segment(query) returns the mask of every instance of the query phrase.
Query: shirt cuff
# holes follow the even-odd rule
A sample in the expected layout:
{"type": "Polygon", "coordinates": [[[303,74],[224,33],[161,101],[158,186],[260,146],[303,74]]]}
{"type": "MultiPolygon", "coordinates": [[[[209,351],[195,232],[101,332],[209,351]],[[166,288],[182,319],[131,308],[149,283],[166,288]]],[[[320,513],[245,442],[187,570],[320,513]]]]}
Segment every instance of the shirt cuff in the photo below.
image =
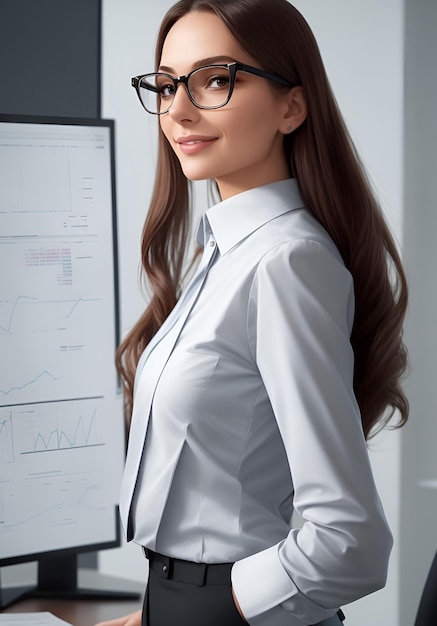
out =
{"type": "Polygon", "coordinates": [[[255,626],[302,626],[309,623],[316,623],[330,617],[335,614],[335,610],[324,609],[301,594],[283,567],[279,557],[281,542],[269,548],[234,563],[231,574],[232,586],[243,614],[247,621],[255,626]]]}

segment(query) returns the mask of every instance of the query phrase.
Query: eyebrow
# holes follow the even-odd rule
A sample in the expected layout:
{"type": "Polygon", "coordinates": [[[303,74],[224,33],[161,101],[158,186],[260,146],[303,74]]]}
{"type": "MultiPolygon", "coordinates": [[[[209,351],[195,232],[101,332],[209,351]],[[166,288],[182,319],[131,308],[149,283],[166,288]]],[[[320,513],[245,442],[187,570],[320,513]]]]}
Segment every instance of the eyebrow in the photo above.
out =
{"type": "MultiPolygon", "coordinates": [[[[192,66],[192,70],[205,66],[209,65],[213,65],[219,63],[229,63],[236,62],[236,59],[224,55],[216,56],[204,58],[194,62],[192,66]]],[[[158,69],[159,71],[163,71],[172,74],[176,74],[174,68],[169,67],[160,65],[158,69]]]]}

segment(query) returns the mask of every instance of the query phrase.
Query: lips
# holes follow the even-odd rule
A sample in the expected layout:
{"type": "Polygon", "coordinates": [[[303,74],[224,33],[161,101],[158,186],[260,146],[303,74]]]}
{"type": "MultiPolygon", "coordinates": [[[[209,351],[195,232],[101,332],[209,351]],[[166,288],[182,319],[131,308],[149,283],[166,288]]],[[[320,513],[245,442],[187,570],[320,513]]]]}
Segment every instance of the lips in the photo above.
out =
{"type": "Polygon", "coordinates": [[[175,139],[175,141],[179,146],[180,150],[185,154],[194,154],[210,146],[214,142],[216,141],[217,137],[212,137],[196,135],[191,135],[187,136],[182,136],[175,139]]]}
{"type": "Polygon", "coordinates": [[[196,135],[189,135],[187,136],[182,136],[175,139],[175,142],[179,144],[186,144],[190,145],[198,143],[214,141],[217,138],[213,137],[204,136],[196,135]]]}

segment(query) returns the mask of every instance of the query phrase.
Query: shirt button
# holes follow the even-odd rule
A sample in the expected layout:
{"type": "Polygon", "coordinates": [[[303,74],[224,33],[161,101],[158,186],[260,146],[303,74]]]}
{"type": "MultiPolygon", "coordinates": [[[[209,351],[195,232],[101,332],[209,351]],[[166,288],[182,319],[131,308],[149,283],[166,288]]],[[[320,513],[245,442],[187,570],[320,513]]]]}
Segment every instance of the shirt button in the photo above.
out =
{"type": "Polygon", "coordinates": [[[163,573],[167,573],[168,571],[168,567],[165,565],[163,565],[162,568],[163,573]]]}
{"type": "Polygon", "coordinates": [[[214,247],[215,245],[215,241],[211,241],[210,243],[210,247],[214,247]]]}

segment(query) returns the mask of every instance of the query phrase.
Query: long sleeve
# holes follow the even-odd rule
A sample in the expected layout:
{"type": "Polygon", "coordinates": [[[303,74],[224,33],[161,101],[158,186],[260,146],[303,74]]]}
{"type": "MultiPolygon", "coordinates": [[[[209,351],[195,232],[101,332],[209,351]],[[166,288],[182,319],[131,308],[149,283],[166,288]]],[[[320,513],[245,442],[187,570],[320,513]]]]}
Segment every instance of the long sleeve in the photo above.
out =
{"type": "Polygon", "coordinates": [[[290,626],[314,623],[330,616],[342,605],[382,587],[385,583],[388,561],[392,540],[374,484],[353,387],[353,354],[350,342],[354,302],[352,279],[335,252],[315,241],[302,240],[280,244],[260,260],[251,291],[248,318],[248,335],[251,349],[269,398],[285,448],[294,489],[294,508],[304,520],[302,529],[294,529],[276,545],[236,562],[232,571],[233,586],[244,614],[252,625],[273,626],[286,623],[290,626]]]}

